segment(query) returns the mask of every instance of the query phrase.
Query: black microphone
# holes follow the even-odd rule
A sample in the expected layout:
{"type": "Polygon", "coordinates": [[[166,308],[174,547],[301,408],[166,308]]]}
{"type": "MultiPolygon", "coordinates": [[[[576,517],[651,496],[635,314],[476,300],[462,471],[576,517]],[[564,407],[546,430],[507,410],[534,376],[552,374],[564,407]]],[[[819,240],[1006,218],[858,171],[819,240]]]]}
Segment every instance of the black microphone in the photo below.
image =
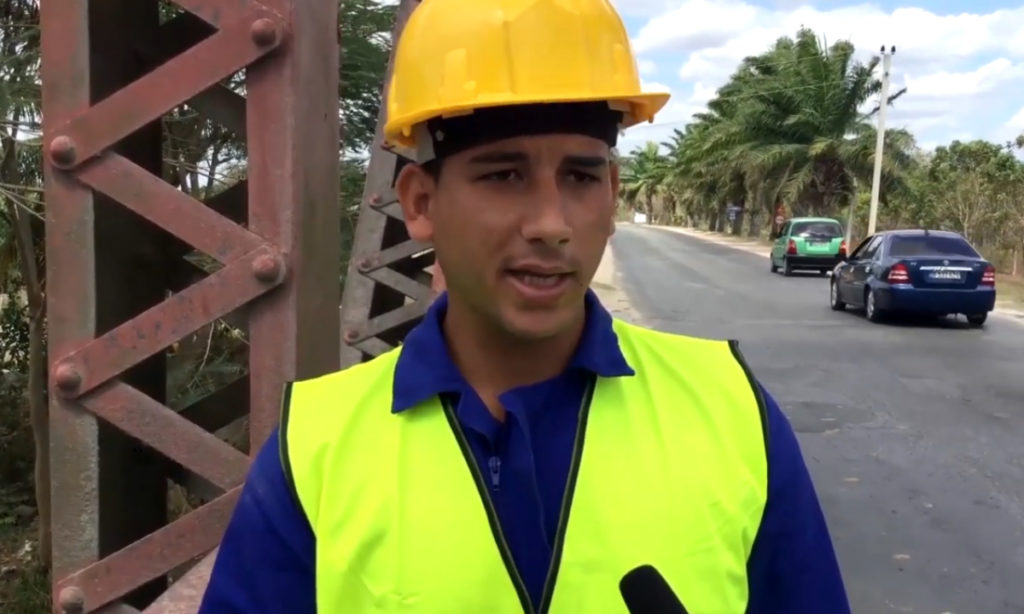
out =
{"type": "Polygon", "coordinates": [[[626,573],[621,580],[619,585],[620,591],[630,614],[687,614],[687,611],[667,582],[654,566],[648,565],[642,565],[626,573]]]}

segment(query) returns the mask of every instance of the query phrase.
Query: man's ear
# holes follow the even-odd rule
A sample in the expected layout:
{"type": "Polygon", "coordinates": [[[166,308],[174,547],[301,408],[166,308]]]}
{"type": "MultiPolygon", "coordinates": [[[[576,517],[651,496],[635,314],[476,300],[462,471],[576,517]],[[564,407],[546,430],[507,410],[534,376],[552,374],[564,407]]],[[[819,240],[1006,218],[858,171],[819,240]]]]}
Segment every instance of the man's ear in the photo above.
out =
{"type": "Polygon", "coordinates": [[[609,176],[611,187],[611,192],[612,204],[609,222],[610,226],[609,235],[615,234],[616,228],[616,220],[619,201],[619,195],[621,182],[620,167],[616,161],[611,161],[609,169],[609,176]]]}
{"type": "Polygon", "coordinates": [[[436,182],[433,177],[417,164],[407,164],[401,169],[395,183],[395,188],[403,213],[408,233],[413,240],[425,243],[431,243],[433,236],[433,224],[431,218],[431,209],[436,193],[436,182]]]}

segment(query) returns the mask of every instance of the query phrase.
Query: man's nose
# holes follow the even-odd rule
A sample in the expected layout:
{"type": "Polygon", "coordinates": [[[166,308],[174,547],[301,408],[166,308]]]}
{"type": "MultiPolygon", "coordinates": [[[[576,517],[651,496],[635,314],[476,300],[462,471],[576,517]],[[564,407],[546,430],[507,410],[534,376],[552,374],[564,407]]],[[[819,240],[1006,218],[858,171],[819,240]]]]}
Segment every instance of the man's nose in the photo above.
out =
{"type": "Polygon", "coordinates": [[[523,235],[529,241],[538,241],[553,246],[559,246],[568,242],[573,234],[567,218],[567,205],[566,196],[561,188],[557,177],[552,177],[536,183],[532,201],[527,207],[527,214],[523,226],[523,235]]]}

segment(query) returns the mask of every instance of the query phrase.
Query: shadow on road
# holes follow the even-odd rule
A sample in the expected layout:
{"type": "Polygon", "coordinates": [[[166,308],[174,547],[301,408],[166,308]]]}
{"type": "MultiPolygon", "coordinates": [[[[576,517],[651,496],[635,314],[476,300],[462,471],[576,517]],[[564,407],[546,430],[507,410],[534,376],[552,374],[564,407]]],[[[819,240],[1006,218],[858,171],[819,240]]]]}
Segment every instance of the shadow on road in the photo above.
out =
{"type": "MultiPolygon", "coordinates": [[[[964,330],[984,330],[985,327],[979,329],[970,325],[964,318],[956,316],[927,316],[904,314],[888,314],[876,325],[887,326],[902,329],[964,330]]],[[[848,316],[864,320],[864,314],[863,309],[849,308],[844,313],[848,316]]]]}

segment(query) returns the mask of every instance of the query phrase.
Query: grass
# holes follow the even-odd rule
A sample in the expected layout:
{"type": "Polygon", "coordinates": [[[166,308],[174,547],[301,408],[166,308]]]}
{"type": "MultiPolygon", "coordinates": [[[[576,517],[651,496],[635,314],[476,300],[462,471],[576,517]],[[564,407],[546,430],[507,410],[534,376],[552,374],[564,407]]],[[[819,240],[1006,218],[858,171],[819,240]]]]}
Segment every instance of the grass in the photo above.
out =
{"type": "Polygon", "coordinates": [[[31,480],[32,441],[27,422],[21,412],[22,392],[18,382],[0,381],[0,614],[39,614],[51,611],[49,577],[38,558],[38,524],[31,480]]]}
{"type": "Polygon", "coordinates": [[[998,302],[1008,307],[1015,309],[1024,309],[1024,277],[1018,276],[1003,275],[998,277],[996,282],[998,302]]]}
{"type": "Polygon", "coordinates": [[[51,611],[49,574],[40,564],[35,550],[37,529],[34,522],[27,524],[21,524],[5,520],[6,516],[0,516],[0,612],[7,614],[39,614],[51,611]]]}

